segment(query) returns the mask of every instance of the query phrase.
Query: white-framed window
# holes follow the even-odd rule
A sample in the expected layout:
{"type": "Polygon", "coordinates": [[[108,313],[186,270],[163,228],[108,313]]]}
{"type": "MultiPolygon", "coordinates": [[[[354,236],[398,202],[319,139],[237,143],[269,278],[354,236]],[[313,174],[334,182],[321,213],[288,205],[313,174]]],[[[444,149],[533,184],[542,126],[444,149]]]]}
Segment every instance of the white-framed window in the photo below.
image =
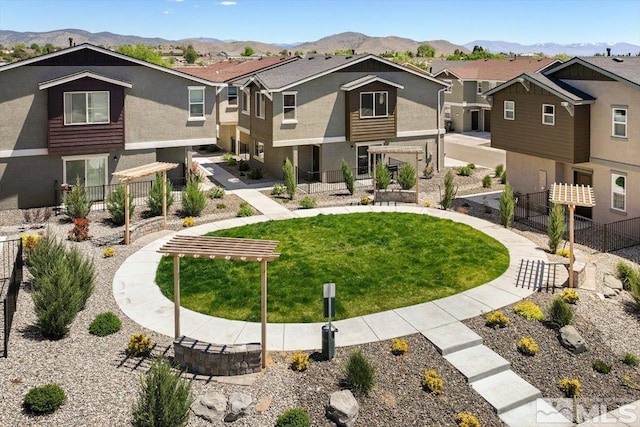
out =
{"type": "Polygon", "coordinates": [[[553,126],[555,123],[555,106],[550,104],[543,104],[542,107],[542,123],[545,125],[549,125],[553,126]]]}
{"type": "Polygon", "coordinates": [[[482,81],[478,81],[477,84],[477,94],[482,94],[482,81]]]}
{"type": "Polygon", "coordinates": [[[64,125],[110,124],[109,112],[110,110],[109,103],[109,91],[93,91],[89,92],[64,92],[64,125]]]}
{"type": "Polygon", "coordinates": [[[250,88],[246,88],[242,90],[241,107],[242,113],[246,114],[250,114],[250,88]]]}
{"type": "Polygon", "coordinates": [[[283,123],[297,123],[297,92],[283,92],[283,123]]]}
{"type": "Polygon", "coordinates": [[[504,119],[507,120],[514,120],[515,118],[515,101],[504,101],[504,119]]]}
{"type": "Polygon", "coordinates": [[[384,91],[380,91],[376,92],[364,92],[360,93],[360,118],[369,118],[384,117],[388,116],[388,92],[384,91]]]}
{"type": "Polygon", "coordinates": [[[611,189],[612,195],[611,204],[611,208],[615,210],[622,211],[626,211],[626,175],[616,172],[612,172],[611,177],[611,189]]]}
{"type": "Polygon", "coordinates": [[[107,181],[107,163],[109,155],[107,152],[103,154],[68,156],[63,156],[63,184],[75,185],[78,178],[80,180],[80,184],[89,187],[100,186],[104,186],[107,181]]]}
{"type": "Polygon", "coordinates": [[[451,106],[449,105],[445,105],[444,108],[444,115],[445,119],[451,119],[451,106]]]}
{"type": "Polygon", "coordinates": [[[264,120],[265,108],[265,99],[266,97],[263,93],[257,92],[255,94],[255,116],[259,118],[263,118],[264,120]]]}
{"type": "Polygon", "coordinates": [[[254,158],[259,161],[264,161],[264,143],[257,141],[255,141],[254,146],[254,158]]]}
{"type": "Polygon", "coordinates": [[[627,138],[627,108],[621,107],[614,107],[612,110],[612,136],[616,137],[627,138]]]}
{"type": "Polygon", "coordinates": [[[238,104],[238,88],[235,86],[228,86],[227,89],[227,97],[228,105],[231,106],[237,106],[238,104]]]}
{"type": "Polygon", "coordinates": [[[452,80],[442,80],[448,84],[448,85],[444,92],[445,93],[452,93],[452,80]]]}
{"type": "Polygon", "coordinates": [[[192,86],[188,88],[189,92],[189,120],[205,120],[205,86],[200,86],[196,87],[192,86]]]}

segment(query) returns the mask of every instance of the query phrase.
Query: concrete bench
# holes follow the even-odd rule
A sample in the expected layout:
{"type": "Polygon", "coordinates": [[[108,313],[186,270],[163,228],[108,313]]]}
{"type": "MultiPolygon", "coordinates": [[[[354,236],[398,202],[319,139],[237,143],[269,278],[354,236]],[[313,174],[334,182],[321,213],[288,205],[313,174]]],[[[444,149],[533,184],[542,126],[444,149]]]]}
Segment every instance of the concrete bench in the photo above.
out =
{"type": "Polygon", "coordinates": [[[234,345],[222,345],[210,343],[183,336],[173,340],[175,361],[182,368],[190,372],[203,375],[222,376],[243,375],[262,371],[261,351],[261,345],[257,343],[234,345]]]}

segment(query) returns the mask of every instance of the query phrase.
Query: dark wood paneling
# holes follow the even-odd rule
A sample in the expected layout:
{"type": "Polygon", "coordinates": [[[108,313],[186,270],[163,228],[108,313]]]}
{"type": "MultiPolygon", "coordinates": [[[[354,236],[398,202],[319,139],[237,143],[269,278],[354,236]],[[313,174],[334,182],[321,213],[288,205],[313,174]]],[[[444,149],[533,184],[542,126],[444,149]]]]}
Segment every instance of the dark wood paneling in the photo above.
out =
{"type": "Polygon", "coordinates": [[[575,80],[586,80],[609,81],[613,81],[613,79],[598,72],[590,68],[588,68],[580,64],[573,64],[553,73],[552,77],[560,79],[575,80]]]}
{"type": "Polygon", "coordinates": [[[104,82],[88,78],[84,78],[48,89],[48,148],[50,153],[67,155],[111,152],[124,149],[125,112],[124,107],[124,88],[104,82]],[[75,91],[106,91],[110,92],[110,124],[82,125],[64,125],[64,92],[75,91]]]}
{"type": "Polygon", "coordinates": [[[357,142],[395,138],[397,134],[397,117],[396,113],[397,97],[397,89],[379,82],[375,82],[352,91],[347,92],[346,101],[346,133],[349,141],[357,142]],[[388,116],[376,118],[360,118],[360,94],[363,92],[371,92],[374,91],[388,91],[388,116]]]}
{"type": "Polygon", "coordinates": [[[397,68],[390,65],[373,59],[369,59],[347,67],[335,72],[351,72],[360,73],[364,72],[366,73],[389,72],[400,72],[397,68]]]}
{"type": "Polygon", "coordinates": [[[34,62],[34,63],[29,66],[136,66],[139,64],[120,58],[119,58],[89,49],[82,49],[77,51],[34,62]]]}
{"type": "Polygon", "coordinates": [[[531,84],[529,92],[521,85],[517,83],[493,95],[493,106],[491,112],[492,147],[528,155],[569,163],[576,163],[589,161],[589,106],[577,106],[573,117],[566,109],[560,105],[561,100],[547,91],[531,84]],[[555,106],[555,125],[551,126],[542,124],[542,104],[551,104],[555,106]],[[515,100],[515,120],[504,120],[504,100],[515,100]]]}

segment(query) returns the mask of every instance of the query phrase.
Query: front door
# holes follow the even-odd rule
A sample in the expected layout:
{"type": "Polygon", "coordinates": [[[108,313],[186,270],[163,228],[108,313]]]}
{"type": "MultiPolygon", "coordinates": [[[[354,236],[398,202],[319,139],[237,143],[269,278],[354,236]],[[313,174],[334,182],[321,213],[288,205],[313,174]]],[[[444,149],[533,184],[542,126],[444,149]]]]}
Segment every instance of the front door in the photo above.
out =
{"type": "MultiPolygon", "coordinates": [[[[357,147],[357,174],[360,176],[366,176],[370,175],[373,169],[373,154],[368,153],[368,149],[370,148],[370,145],[361,145],[357,147]]],[[[376,162],[379,162],[381,159],[381,155],[376,153],[376,162]]],[[[382,145],[380,144],[372,144],[375,145],[382,145]]]]}
{"type": "Polygon", "coordinates": [[[86,188],[87,195],[90,200],[104,200],[105,196],[105,192],[107,160],[108,156],[98,156],[100,157],[77,158],[68,158],[64,159],[64,175],[65,183],[75,186],[77,181],[86,188]]]}
{"type": "MultiPolygon", "coordinates": [[[[579,185],[592,186],[593,177],[591,172],[582,171],[574,170],[574,184],[579,185]]],[[[575,214],[584,217],[588,218],[592,218],[592,208],[588,207],[576,206],[575,210],[575,214]]]]}
{"type": "Polygon", "coordinates": [[[474,131],[478,131],[479,129],[479,111],[471,111],[471,130],[474,131]]]}
{"type": "Polygon", "coordinates": [[[312,180],[315,181],[320,181],[320,146],[318,145],[313,145],[312,148],[312,180]]]}
{"type": "Polygon", "coordinates": [[[483,115],[484,131],[486,132],[490,132],[490,110],[483,110],[484,114],[483,115]]]}

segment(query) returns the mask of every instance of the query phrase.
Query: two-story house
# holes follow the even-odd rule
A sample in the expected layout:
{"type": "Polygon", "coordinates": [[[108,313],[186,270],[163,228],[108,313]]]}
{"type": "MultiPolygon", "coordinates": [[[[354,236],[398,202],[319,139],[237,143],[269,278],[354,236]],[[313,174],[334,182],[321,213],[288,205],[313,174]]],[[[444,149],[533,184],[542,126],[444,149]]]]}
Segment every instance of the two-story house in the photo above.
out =
{"type": "Polygon", "coordinates": [[[548,189],[553,182],[592,185],[597,205],[593,209],[582,209],[580,213],[602,223],[607,223],[640,216],[640,108],[640,57],[620,57],[576,57],[541,74],[523,74],[485,93],[492,101],[492,146],[506,150],[506,158],[509,180],[517,192],[529,193],[548,189]]]}
{"type": "Polygon", "coordinates": [[[170,178],[184,177],[190,161],[189,148],[194,145],[216,144],[216,118],[215,101],[217,88],[224,85],[123,55],[89,44],[83,44],[0,67],[0,209],[23,208],[54,205],[57,191],[62,184],[74,184],[77,178],[86,186],[100,187],[117,181],[111,173],[156,161],[176,162],[183,166],[169,173],[170,178]]]}
{"type": "Polygon", "coordinates": [[[288,157],[300,171],[306,171],[321,180],[327,180],[327,172],[339,170],[343,159],[361,175],[369,174],[373,162],[368,150],[371,146],[394,145],[421,146],[426,152],[420,163],[433,162],[434,167],[442,167],[444,155],[441,136],[444,132],[441,115],[442,101],[441,93],[446,87],[446,83],[420,72],[414,71],[374,55],[349,55],[345,56],[312,56],[297,59],[255,74],[249,78],[237,80],[234,84],[239,88],[240,115],[238,125],[240,142],[249,145],[253,164],[277,176],[282,176],[282,165],[288,157]]]}
{"type": "Polygon", "coordinates": [[[483,59],[471,61],[457,61],[435,60],[431,62],[431,72],[434,77],[441,79],[450,84],[449,88],[445,93],[445,122],[448,130],[458,132],[480,131],[491,132],[490,112],[491,106],[483,95],[486,91],[499,85],[523,73],[538,73],[560,62],[559,60],[548,58],[533,59],[529,58],[515,57],[510,59],[483,59]]]}

